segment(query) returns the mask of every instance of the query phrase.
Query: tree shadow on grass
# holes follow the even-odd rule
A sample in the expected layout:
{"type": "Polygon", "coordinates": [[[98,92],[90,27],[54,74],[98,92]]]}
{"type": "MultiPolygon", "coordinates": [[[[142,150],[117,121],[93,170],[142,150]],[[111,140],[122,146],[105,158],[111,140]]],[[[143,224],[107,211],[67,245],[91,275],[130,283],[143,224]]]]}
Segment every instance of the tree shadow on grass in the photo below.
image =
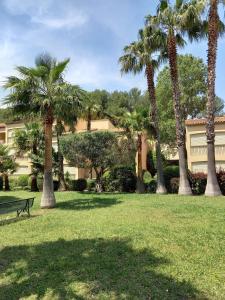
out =
{"type": "MultiPolygon", "coordinates": [[[[37,217],[37,215],[31,215],[30,217],[25,213],[21,213],[23,214],[18,217],[14,217],[12,216],[13,214],[16,215],[16,209],[15,212],[3,213],[1,213],[1,206],[0,209],[0,226],[7,225],[18,222],[26,220],[29,218],[37,217]],[[9,217],[10,215],[10,219],[9,217]]],[[[0,204],[2,203],[6,203],[8,202],[22,200],[26,198],[21,198],[14,196],[0,196],[0,204]]]]}
{"type": "Polygon", "coordinates": [[[98,208],[103,208],[107,207],[121,203],[121,201],[120,201],[115,198],[106,198],[98,197],[94,197],[92,198],[80,199],[76,199],[57,203],[56,207],[61,209],[70,210],[88,210],[98,208]]]}
{"type": "Polygon", "coordinates": [[[132,248],[128,240],[124,240],[112,239],[108,240],[102,239],[82,239],[67,241],[61,240],[34,245],[29,245],[6,247],[0,251],[0,283],[3,277],[3,282],[0,286],[0,299],[8,299],[13,300],[32,296],[36,299],[42,299],[46,296],[49,299],[128,299],[132,300],[137,299],[164,299],[198,299],[202,296],[194,286],[187,282],[179,282],[175,279],[160,273],[158,269],[161,265],[171,263],[163,257],[157,257],[148,249],[136,250],[132,248]]]}
{"type": "Polygon", "coordinates": [[[11,217],[11,215],[9,219],[7,218],[3,219],[5,218],[0,219],[0,227],[3,226],[10,225],[10,224],[19,222],[27,220],[33,218],[40,216],[38,215],[32,215],[30,216],[24,215],[17,217],[11,217]]]}
{"type": "Polygon", "coordinates": [[[0,199],[0,203],[13,201],[20,200],[24,199],[25,198],[21,198],[14,196],[2,196],[1,194],[0,199]]]}

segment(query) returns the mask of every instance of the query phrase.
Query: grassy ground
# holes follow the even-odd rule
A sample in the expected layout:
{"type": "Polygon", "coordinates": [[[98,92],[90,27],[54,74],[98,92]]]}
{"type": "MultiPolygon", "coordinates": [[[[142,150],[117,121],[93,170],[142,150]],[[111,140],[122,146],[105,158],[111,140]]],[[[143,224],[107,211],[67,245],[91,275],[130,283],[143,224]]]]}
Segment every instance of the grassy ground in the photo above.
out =
{"type": "MultiPolygon", "coordinates": [[[[67,193],[57,193],[57,208],[50,210],[39,210],[39,204],[40,194],[36,194],[35,206],[32,210],[32,218],[14,218],[15,214],[8,216],[4,215],[0,216],[0,299],[102,299],[163,299],[225,299],[225,198],[183,197],[171,195],[166,196],[125,194],[106,194],[100,195],[69,192],[67,193]]],[[[12,197],[28,197],[32,194],[27,192],[7,193],[1,192],[0,201],[6,200],[12,197]]]]}

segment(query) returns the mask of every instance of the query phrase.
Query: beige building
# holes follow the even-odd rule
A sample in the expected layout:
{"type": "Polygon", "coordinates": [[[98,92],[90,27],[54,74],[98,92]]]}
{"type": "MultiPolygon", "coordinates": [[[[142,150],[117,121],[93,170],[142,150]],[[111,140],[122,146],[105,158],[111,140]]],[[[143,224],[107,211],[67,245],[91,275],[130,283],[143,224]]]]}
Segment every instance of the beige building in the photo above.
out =
{"type": "MultiPolygon", "coordinates": [[[[193,172],[207,172],[207,147],[205,131],[206,120],[204,119],[186,120],[186,141],[188,161],[188,168],[193,172]]],[[[225,169],[225,116],[223,117],[217,117],[215,120],[215,129],[216,133],[215,142],[215,149],[217,169],[225,169]]],[[[24,129],[24,123],[20,122],[13,122],[15,123],[0,124],[0,143],[8,145],[13,153],[15,152],[13,148],[13,135],[15,130],[24,129]]],[[[110,121],[106,119],[94,120],[91,123],[91,130],[94,131],[98,130],[121,131],[114,127],[110,121]]],[[[31,164],[27,155],[17,158],[18,167],[15,175],[27,174],[31,174],[31,164]]],[[[73,178],[88,178],[89,174],[88,170],[69,166],[66,161],[64,165],[65,173],[68,172],[73,178]]],[[[146,157],[148,149],[148,142],[146,136],[142,136],[142,169],[146,171],[146,157]]],[[[83,120],[79,120],[76,126],[76,132],[85,132],[88,124],[83,120]]],[[[168,155],[168,159],[172,161],[178,161],[178,156],[176,151],[168,155]]],[[[53,136],[53,147],[57,150],[56,136],[53,136]]]]}
{"type": "MultiPolygon", "coordinates": [[[[16,130],[20,130],[24,128],[24,123],[20,122],[13,122],[15,123],[0,124],[0,143],[8,145],[10,148],[11,154],[15,153],[13,142],[13,135],[16,130]]],[[[16,160],[18,164],[18,167],[14,175],[31,174],[31,163],[29,158],[26,154],[21,157],[17,157],[16,160]]],[[[115,128],[110,121],[106,119],[100,120],[93,120],[91,123],[91,130],[93,131],[100,130],[119,131],[119,129],[115,128]]],[[[89,171],[84,169],[78,168],[73,167],[69,166],[67,162],[65,162],[64,167],[64,171],[69,173],[69,174],[76,179],[79,178],[88,178],[89,174],[89,171]]],[[[76,132],[85,132],[87,127],[87,122],[83,120],[79,120],[76,126],[76,132]]],[[[56,137],[57,136],[53,135],[53,147],[57,152],[57,142],[56,137]]]]}
{"type": "MultiPolygon", "coordinates": [[[[206,119],[195,119],[193,120],[186,120],[185,125],[186,123],[186,140],[188,160],[188,168],[194,173],[198,172],[202,172],[207,173],[207,151],[206,128],[206,119]]],[[[225,117],[217,117],[215,120],[215,149],[216,165],[217,169],[225,169],[225,117]]]]}

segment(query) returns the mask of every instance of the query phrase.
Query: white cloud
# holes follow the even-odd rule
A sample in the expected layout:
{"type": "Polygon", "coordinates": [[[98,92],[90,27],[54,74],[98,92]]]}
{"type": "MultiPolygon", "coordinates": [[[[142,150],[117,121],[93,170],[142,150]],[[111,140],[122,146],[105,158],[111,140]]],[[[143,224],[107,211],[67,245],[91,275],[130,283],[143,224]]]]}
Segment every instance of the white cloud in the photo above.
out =
{"type": "Polygon", "coordinates": [[[65,28],[71,29],[72,28],[84,25],[87,21],[88,20],[87,16],[86,16],[80,12],[77,12],[77,14],[72,13],[74,14],[72,16],[68,15],[64,15],[63,17],[56,17],[40,16],[36,16],[32,17],[31,21],[35,23],[38,23],[44,25],[44,26],[56,29],[65,28]]]}
{"type": "Polygon", "coordinates": [[[14,15],[18,15],[25,14],[30,15],[37,14],[41,14],[47,11],[51,5],[52,5],[54,0],[36,0],[38,1],[32,0],[3,0],[3,3],[8,12],[14,15]]]}
{"type": "Polygon", "coordinates": [[[30,17],[30,22],[37,23],[50,28],[55,29],[65,28],[69,29],[84,25],[88,20],[88,16],[74,6],[70,4],[70,2],[65,3],[64,1],[44,0],[34,1],[36,0],[23,0],[22,5],[20,0],[3,0],[4,5],[11,15],[26,15],[30,17]]]}

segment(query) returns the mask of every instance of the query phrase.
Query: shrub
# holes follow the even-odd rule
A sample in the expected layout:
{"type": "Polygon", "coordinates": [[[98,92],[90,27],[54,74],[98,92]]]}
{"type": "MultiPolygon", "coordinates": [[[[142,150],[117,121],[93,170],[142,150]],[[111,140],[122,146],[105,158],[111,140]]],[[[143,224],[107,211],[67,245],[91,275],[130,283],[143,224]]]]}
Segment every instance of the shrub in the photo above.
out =
{"type": "Polygon", "coordinates": [[[217,173],[218,184],[219,183],[222,194],[225,195],[225,171],[221,170],[217,173]]]}
{"type": "Polygon", "coordinates": [[[88,179],[87,182],[87,189],[89,192],[94,191],[95,191],[96,180],[94,179],[88,179]]]}
{"type": "Polygon", "coordinates": [[[75,180],[71,180],[71,190],[76,191],[84,191],[87,187],[87,183],[86,179],[83,179],[82,178],[75,180]]]}
{"type": "Polygon", "coordinates": [[[171,193],[178,193],[179,187],[179,177],[174,177],[170,179],[170,189],[171,193]]]}
{"type": "Polygon", "coordinates": [[[172,166],[168,166],[163,170],[164,174],[165,184],[166,188],[169,193],[172,193],[171,185],[170,185],[172,177],[173,178],[178,178],[179,176],[179,166],[173,165],[172,166]]]}
{"type": "Polygon", "coordinates": [[[25,187],[28,186],[29,176],[27,175],[19,175],[17,179],[17,186],[21,187],[25,187]]]}
{"type": "Polygon", "coordinates": [[[53,185],[54,191],[57,191],[59,188],[59,181],[57,180],[53,180],[53,185]]]}
{"type": "Polygon", "coordinates": [[[146,192],[149,193],[156,193],[157,185],[157,181],[154,179],[152,179],[149,183],[145,184],[146,188],[146,192]]]}
{"type": "Polygon", "coordinates": [[[132,168],[128,167],[116,167],[110,171],[106,172],[103,177],[103,184],[105,191],[112,192],[118,191],[119,192],[134,192],[136,188],[136,177],[134,173],[132,168]]]}
{"type": "Polygon", "coordinates": [[[145,184],[149,184],[152,180],[152,178],[151,174],[147,171],[144,173],[143,180],[145,184]]]}
{"type": "Polygon", "coordinates": [[[194,195],[199,195],[204,194],[206,187],[207,179],[207,175],[203,173],[194,173],[189,175],[191,187],[192,191],[194,195]]]}
{"type": "Polygon", "coordinates": [[[0,191],[4,190],[3,189],[3,178],[4,177],[0,176],[0,191]]]}
{"type": "Polygon", "coordinates": [[[9,182],[10,188],[11,190],[15,190],[17,188],[18,184],[18,177],[14,176],[10,176],[9,178],[9,182]]]}
{"type": "Polygon", "coordinates": [[[43,178],[42,177],[38,177],[37,179],[37,183],[39,191],[43,191],[43,178]]]}

